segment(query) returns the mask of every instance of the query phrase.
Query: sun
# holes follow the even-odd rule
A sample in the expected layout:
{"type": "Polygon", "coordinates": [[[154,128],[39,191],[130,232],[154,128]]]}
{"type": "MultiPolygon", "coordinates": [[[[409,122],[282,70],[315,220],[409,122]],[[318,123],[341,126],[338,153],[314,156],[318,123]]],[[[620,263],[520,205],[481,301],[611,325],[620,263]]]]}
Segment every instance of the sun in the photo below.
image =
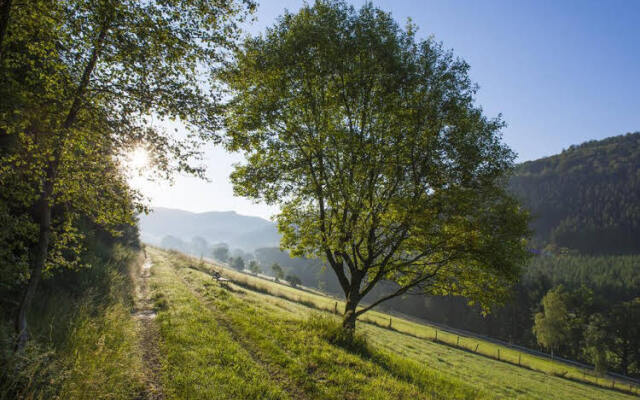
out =
{"type": "Polygon", "coordinates": [[[141,147],[136,147],[127,155],[127,159],[128,169],[133,172],[140,172],[148,167],[149,163],[149,153],[145,148],[141,147]]]}

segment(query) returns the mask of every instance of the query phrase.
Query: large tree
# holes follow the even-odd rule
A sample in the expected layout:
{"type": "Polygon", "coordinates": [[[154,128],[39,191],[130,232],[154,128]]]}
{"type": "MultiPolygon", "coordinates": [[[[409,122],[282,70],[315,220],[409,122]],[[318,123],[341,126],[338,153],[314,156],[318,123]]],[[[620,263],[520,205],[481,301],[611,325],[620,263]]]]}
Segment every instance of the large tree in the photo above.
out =
{"type": "Polygon", "coordinates": [[[514,155],[500,140],[501,119],[487,119],[474,101],[475,86],[468,77],[468,65],[432,40],[418,40],[411,24],[404,30],[386,13],[369,4],[357,10],[340,1],[318,1],[294,14],[286,13],[262,35],[248,39],[221,73],[230,93],[226,123],[229,150],[244,152],[247,161],[237,166],[231,177],[237,194],[280,206],[281,212],[276,216],[282,237],[281,247],[290,249],[292,256],[320,257],[333,269],[347,298],[343,326],[352,331],[358,316],[386,300],[409,293],[462,295],[486,308],[506,297],[526,255],[527,215],[505,190],[505,180],[512,168],[514,155]],[[389,281],[386,292],[358,310],[359,302],[382,281],[389,281]]]}
{"type": "Polygon", "coordinates": [[[27,337],[27,313],[43,273],[50,269],[57,247],[68,248],[73,231],[71,222],[80,214],[87,215],[98,224],[109,226],[132,221],[131,205],[138,196],[128,188],[117,166],[119,157],[133,147],[141,146],[151,152],[155,170],[166,177],[176,169],[201,176],[203,169],[193,164],[199,144],[215,138],[218,125],[218,97],[210,78],[211,66],[220,61],[234,44],[238,34],[238,22],[255,4],[250,0],[207,2],[192,0],[36,0],[18,3],[3,1],[0,7],[0,131],[3,148],[0,154],[0,181],[3,190],[1,212],[19,222],[24,221],[27,228],[1,236],[20,243],[11,256],[22,261],[23,277],[27,282],[16,319],[17,348],[23,347],[27,337]],[[174,135],[163,128],[164,120],[177,120],[187,128],[187,138],[174,135]]]}

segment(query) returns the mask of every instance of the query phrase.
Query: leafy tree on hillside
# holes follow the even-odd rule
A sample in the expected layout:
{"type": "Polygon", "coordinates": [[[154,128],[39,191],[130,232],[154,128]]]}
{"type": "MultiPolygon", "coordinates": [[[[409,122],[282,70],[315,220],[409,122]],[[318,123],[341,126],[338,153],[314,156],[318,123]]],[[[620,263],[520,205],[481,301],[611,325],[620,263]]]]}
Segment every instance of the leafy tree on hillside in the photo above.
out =
{"type": "Polygon", "coordinates": [[[277,221],[282,237],[281,245],[294,256],[321,257],[337,276],[346,299],[343,327],[353,333],[357,317],[384,301],[409,293],[462,295],[482,305],[486,312],[493,303],[504,301],[527,256],[525,245],[528,217],[504,187],[515,156],[500,140],[501,119],[488,119],[474,103],[475,86],[468,77],[468,65],[432,40],[417,41],[412,25],[403,31],[390,15],[368,4],[357,11],[341,1],[318,1],[312,6],[305,6],[296,14],[287,13],[261,36],[248,39],[236,54],[236,60],[221,73],[231,93],[226,122],[229,150],[245,152],[247,163],[237,166],[231,177],[237,194],[281,206],[277,221]],[[357,311],[361,299],[382,281],[392,282],[387,293],[357,311]]]}
{"type": "Polygon", "coordinates": [[[539,344],[551,352],[552,356],[559,346],[563,344],[569,333],[569,316],[566,305],[564,289],[562,286],[558,286],[547,293],[542,300],[542,304],[543,310],[535,314],[533,330],[539,344]]]}
{"type": "Polygon", "coordinates": [[[282,279],[284,279],[284,272],[282,268],[279,264],[275,263],[271,266],[271,270],[273,271],[276,281],[278,281],[282,279]]]}
{"type": "Polygon", "coordinates": [[[213,257],[217,260],[224,263],[228,261],[229,259],[229,251],[227,247],[225,246],[220,246],[215,248],[212,252],[213,257]]]}
{"type": "Polygon", "coordinates": [[[211,81],[208,66],[219,62],[238,36],[237,20],[255,5],[249,0],[223,2],[108,0],[37,0],[24,2],[2,2],[0,21],[0,182],[2,186],[0,218],[22,224],[22,228],[4,227],[9,231],[0,236],[20,245],[16,251],[27,282],[16,317],[17,347],[22,349],[28,337],[26,316],[41,278],[59,266],[73,266],[74,255],[81,251],[77,220],[84,215],[96,223],[112,230],[124,223],[133,223],[134,205],[139,205],[140,195],[130,190],[118,165],[123,153],[140,146],[150,152],[158,175],[168,177],[176,170],[202,176],[203,169],[193,164],[200,143],[216,138],[219,111],[217,93],[202,88],[211,81]],[[179,139],[153,122],[156,118],[179,120],[189,131],[187,139],[179,139]]]}
{"type": "Polygon", "coordinates": [[[293,274],[288,274],[285,278],[285,279],[292,287],[296,287],[302,283],[301,279],[297,276],[293,274]]]}
{"type": "Polygon", "coordinates": [[[234,258],[230,258],[229,261],[230,266],[235,269],[239,271],[243,271],[245,268],[245,263],[243,258],[241,257],[236,257],[234,258]]]}
{"type": "Polygon", "coordinates": [[[586,327],[584,337],[585,335],[585,345],[583,351],[585,353],[587,360],[593,364],[596,372],[600,375],[605,375],[607,368],[607,344],[609,340],[606,330],[607,321],[601,314],[595,314],[591,316],[589,323],[586,327]]]}
{"type": "Polygon", "coordinates": [[[255,260],[251,260],[249,264],[249,269],[252,273],[257,275],[258,274],[261,272],[261,269],[257,262],[255,260]]]}

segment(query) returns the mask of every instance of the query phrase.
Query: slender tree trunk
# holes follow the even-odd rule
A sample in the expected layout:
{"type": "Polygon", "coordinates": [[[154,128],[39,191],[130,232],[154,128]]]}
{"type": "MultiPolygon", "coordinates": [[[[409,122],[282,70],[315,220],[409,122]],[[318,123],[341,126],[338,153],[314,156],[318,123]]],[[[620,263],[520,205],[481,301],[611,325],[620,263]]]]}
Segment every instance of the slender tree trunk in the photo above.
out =
{"type": "Polygon", "coordinates": [[[2,50],[5,37],[9,22],[10,12],[11,7],[12,3],[12,0],[0,0],[0,57],[1,59],[3,54],[2,50]]]}
{"type": "Polygon", "coordinates": [[[29,337],[27,321],[27,313],[35,296],[37,287],[41,279],[43,270],[47,259],[50,239],[51,223],[51,206],[49,201],[53,191],[53,181],[51,176],[47,176],[47,180],[45,183],[41,196],[39,210],[39,238],[37,246],[35,249],[35,256],[33,260],[31,275],[17,314],[15,330],[17,334],[16,345],[16,351],[20,351],[24,348],[29,337]]]}
{"type": "Polygon", "coordinates": [[[356,309],[357,305],[353,302],[347,301],[343,318],[342,326],[346,331],[355,332],[356,317],[356,309]]]}
{"type": "Polygon", "coordinates": [[[344,330],[348,332],[352,337],[355,332],[355,328],[357,317],[357,307],[362,297],[360,292],[360,288],[364,273],[358,270],[351,270],[351,274],[348,286],[346,288],[345,292],[346,302],[342,325],[344,330]]]}
{"type": "Polygon", "coordinates": [[[347,295],[344,315],[342,324],[343,328],[352,335],[355,333],[355,328],[357,317],[357,307],[361,299],[360,298],[358,291],[353,289],[353,287],[347,295]]]}

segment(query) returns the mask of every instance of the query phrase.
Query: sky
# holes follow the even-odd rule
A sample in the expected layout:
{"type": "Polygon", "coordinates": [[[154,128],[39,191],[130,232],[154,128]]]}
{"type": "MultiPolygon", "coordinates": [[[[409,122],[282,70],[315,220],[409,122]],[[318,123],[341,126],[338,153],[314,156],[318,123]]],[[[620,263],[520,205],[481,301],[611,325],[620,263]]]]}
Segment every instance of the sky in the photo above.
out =
{"type": "MultiPolygon", "coordinates": [[[[403,27],[409,17],[418,28],[418,38],[426,38],[431,35],[471,65],[470,76],[479,86],[476,101],[490,117],[500,114],[508,126],[503,130],[503,139],[518,155],[518,161],[526,161],[558,153],[574,144],[640,130],[640,1],[546,0],[529,1],[495,0],[476,1],[470,0],[377,0],[373,4],[391,13],[403,27]]],[[[241,156],[210,146],[204,151],[209,182],[182,176],[176,176],[173,185],[163,182],[144,182],[137,178],[134,183],[148,198],[151,206],[177,208],[196,212],[233,210],[241,214],[268,218],[278,211],[274,208],[234,196],[228,177],[235,163],[243,161],[241,156]]],[[[248,34],[259,34],[287,9],[294,13],[304,2],[296,0],[258,0],[260,4],[254,22],[246,27],[248,34]]],[[[362,0],[350,1],[356,8],[366,3],[362,0]]]]}

